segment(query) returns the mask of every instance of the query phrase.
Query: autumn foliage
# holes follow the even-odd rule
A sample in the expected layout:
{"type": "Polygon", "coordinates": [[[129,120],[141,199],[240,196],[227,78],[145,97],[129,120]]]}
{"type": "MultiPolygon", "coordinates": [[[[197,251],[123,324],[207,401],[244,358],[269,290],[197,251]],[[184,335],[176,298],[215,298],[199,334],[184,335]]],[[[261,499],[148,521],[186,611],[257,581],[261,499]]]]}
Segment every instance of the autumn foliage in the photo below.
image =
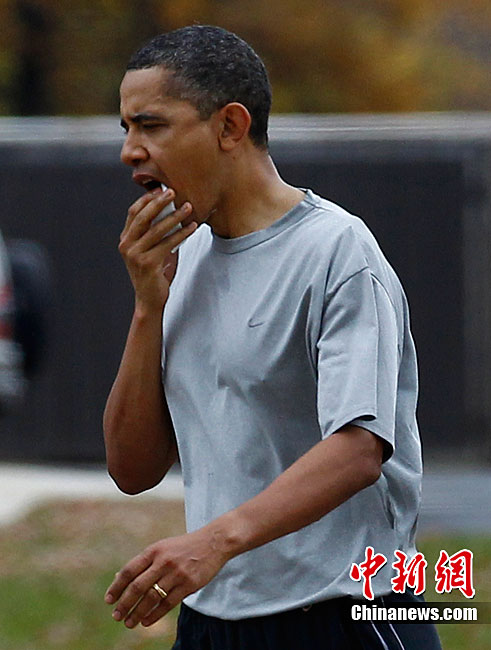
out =
{"type": "Polygon", "coordinates": [[[491,110],[490,64],[491,3],[487,0],[312,0],[72,0],[0,0],[0,114],[80,114],[115,113],[118,108],[118,86],[128,56],[137,46],[154,34],[195,22],[219,25],[236,32],[250,42],[266,62],[274,86],[274,112],[382,112],[462,109],[467,110],[491,110]]]}

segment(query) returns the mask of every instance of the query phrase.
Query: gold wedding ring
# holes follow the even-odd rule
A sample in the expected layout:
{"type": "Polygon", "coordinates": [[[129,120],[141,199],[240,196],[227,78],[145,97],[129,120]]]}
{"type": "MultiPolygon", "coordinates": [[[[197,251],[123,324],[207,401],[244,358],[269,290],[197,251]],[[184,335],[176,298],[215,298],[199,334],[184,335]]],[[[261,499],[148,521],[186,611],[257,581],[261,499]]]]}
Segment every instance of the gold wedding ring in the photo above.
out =
{"type": "Polygon", "coordinates": [[[156,591],[162,599],[168,598],[167,597],[168,595],[166,591],[160,587],[157,583],[154,583],[152,586],[156,591]]]}

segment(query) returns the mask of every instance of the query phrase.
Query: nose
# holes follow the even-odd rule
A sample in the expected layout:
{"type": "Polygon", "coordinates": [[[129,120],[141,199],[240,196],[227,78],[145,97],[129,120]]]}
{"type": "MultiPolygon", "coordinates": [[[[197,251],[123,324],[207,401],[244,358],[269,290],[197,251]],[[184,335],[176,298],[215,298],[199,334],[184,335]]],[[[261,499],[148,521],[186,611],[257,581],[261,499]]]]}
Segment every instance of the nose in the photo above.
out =
{"type": "Polygon", "coordinates": [[[135,166],[142,161],[147,159],[148,155],[146,150],[138,140],[136,134],[133,134],[130,129],[127,134],[121,150],[120,158],[123,163],[129,166],[135,166]]]}

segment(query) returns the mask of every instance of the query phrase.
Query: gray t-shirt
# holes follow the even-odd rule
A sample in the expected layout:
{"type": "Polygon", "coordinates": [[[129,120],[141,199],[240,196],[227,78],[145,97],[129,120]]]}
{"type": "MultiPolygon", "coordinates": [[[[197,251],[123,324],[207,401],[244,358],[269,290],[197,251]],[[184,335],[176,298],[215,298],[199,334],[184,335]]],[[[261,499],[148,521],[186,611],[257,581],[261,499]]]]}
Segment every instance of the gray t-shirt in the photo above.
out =
{"type": "Polygon", "coordinates": [[[386,459],[380,479],[313,524],[229,561],[211,583],[185,600],[188,605],[205,614],[228,619],[265,615],[348,594],[362,596],[362,584],[348,577],[353,562],[362,562],[368,544],[389,561],[371,582],[376,596],[389,593],[394,549],[414,554],[414,534],[420,498],[421,466],[419,436],[415,416],[417,393],[417,371],[406,300],[398,279],[363,221],[307,190],[303,201],[266,229],[233,239],[219,238],[204,224],[181,247],[178,269],[164,313],[163,378],[165,392],[177,437],[184,481],[187,528],[191,532],[259,493],[311,447],[350,422],[376,433],[385,441],[386,459]]]}

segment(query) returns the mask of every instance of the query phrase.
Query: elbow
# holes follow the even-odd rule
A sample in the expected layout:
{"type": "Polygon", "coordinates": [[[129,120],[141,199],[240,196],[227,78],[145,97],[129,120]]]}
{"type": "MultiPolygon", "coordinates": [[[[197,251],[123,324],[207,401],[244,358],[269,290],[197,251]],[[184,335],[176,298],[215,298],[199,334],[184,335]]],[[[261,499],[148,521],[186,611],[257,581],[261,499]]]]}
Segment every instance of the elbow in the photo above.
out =
{"type": "Polygon", "coordinates": [[[129,480],[122,478],[115,478],[113,474],[109,473],[112,479],[116,485],[119,490],[123,493],[127,495],[134,496],[142,493],[154,487],[154,485],[148,485],[139,483],[129,480]]]}
{"type": "Polygon", "coordinates": [[[122,493],[129,495],[134,496],[142,493],[156,486],[163,477],[161,476],[156,480],[149,480],[149,476],[139,477],[134,474],[134,472],[124,472],[108,466],[108,474],[122,493]]]}
{"type": "Polygon", "coordinates": [[[108,466],[108,473],[110,477],[113,481],[119,490],[125,494],[130,495],[137,495],[143,491],[134,481],[130,479],[126,476],[108,466]]]}
{"type": "Polygon", "coordinates": [[[151,481],[151,473],[142,468],[138,458],[134,451],[110,442],[117,437],[112,435],[113,431],[105,420],[104,425],[104,430],[106,446],[106,465],[108,474],[119,490],[125,494],[132,495],[137,495],[155,486],[159,481],[151,481]]]}
{"type": "Polygon", "coordinates": [[[124,494],[130,496],[136,496],[151,488],[141,488],[140,486],[132,485],[133,484],[116,483],[119,490],[124,494]]]}
{"type": "Polygon", "coordinates": [[[374,458],[367,460],[364,464],[363,470],[359,473],[363,478],[363,488],[368,487],[372,485],[377,482],[381,475],[381,462],[374,458]]]}
{"type": "Polygon", "coordinates": [[[366,452],[362,457],[362,461],[359,476],[363,483],[363,488],[369,487],[378,481],[382,472],[382,462],[383,444],[380,439],[375,436],[372,436],[373,440],[370,441],[367,447],[366,452]]]}
{"type": "Polygon", "coordinates": [[[362,484],[362,489],[370,486],[377,482],[381,475],[382,471],[382,464],[384,449],[384,443],[380,437],[370,433],[365,439],[365,446],[364,453],[360,455],[359,477],[362,484]]]}
{"type": "Polygon", "coordinates": [[[347,463],[352,487],[355,493],[374,484],[380,478],[382,471],[382,464],[384,460],[385,443],[381,437],[364,428],[353,425],[348,425],[335,434],[342,441],[339,453],[349,458],[347,463]]]}

